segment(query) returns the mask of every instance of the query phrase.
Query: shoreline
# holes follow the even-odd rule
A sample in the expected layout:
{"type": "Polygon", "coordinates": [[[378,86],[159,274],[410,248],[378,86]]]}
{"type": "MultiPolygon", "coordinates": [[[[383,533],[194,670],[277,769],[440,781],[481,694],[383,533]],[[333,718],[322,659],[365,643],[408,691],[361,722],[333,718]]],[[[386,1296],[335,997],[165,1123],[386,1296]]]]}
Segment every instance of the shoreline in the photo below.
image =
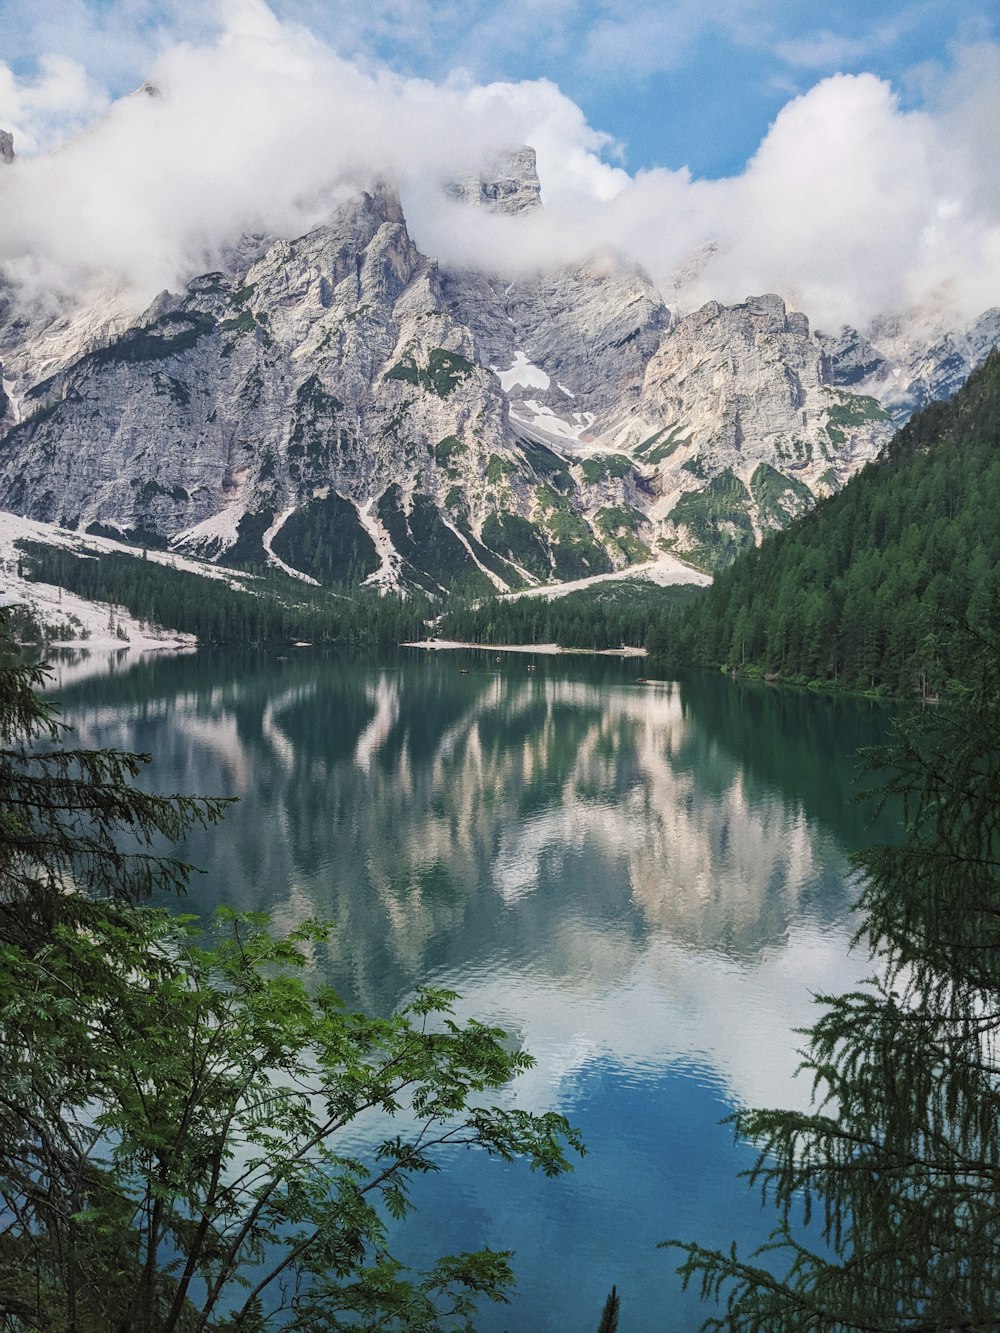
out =
{"type": "Polygon", "coordinates": [[[399,646],[429,650],[478,650],[495,653],[524,653],[551,656],[564,655],[599,655],[623,658],[643,658],[647,656],[645,648],[631,646],[615,649],[564,648],[554,643],[509,645],[505,644],[476,643],[436,639],[403,643],[399,646]]]}

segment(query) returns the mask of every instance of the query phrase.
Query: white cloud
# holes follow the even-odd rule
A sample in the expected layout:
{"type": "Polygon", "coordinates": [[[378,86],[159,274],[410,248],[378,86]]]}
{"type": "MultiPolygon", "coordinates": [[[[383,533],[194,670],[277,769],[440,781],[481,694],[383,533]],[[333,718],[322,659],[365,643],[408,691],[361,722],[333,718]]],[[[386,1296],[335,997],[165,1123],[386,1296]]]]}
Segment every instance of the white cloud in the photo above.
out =
{"type": "Polygon", "coordinates": [[[878,7],[870,11],[864,9],[853,15],[845,30],[838,31],[828,28],[806,29],[798,35],[777,41],[774,46],[775,54],[789,64],[807,69],[843,72],[864,62],[876,53],[889,51],[897,45],[903,37],[919,28],[928,18],[926,8],[919,4],[915,6],[890,7],[889,17],[885,17],[878,7]]]}
{"type": "Polygon", "coordinates": [[[7,66],[0,64],[0,126],[13,133],[21,151],[33,152],[46,148],[81,130],[107,109],[109,97],[80,64],[60,55],[48,54],[41,58],[36,75],[18,80],[7,66]]]}
{"type": "Polygon", "coordinates": [[[218,31],[220,0],[60,0],[0,0],[0,27],[3,33],[3,56],[16,67],[50,55],[62,56],[87,69],[91,77],[117,94],[128,91],[142,83],[158,52],[175,40],[172,35],[183,31],[187,40],[202,41],[218,31]]]}
{"type": "Polygon", "coordinates": [[[862,58],[869,52],[869,43],[862,38],[834,33],[828,30],[821,30],[816,33],[777,44],[775,51],[786,63],[813,69],[839,69],[862,58]]]}
{"type": "Polygon", "coordinates": [[[652,73],[671,70],[683,63],[683,56],[689,44],[710,22],[707,11],[657,7],[633,10],[625,16],[600,20],[589,30],[583,59],[585,67],[594,72],[625,70],[640,78],[652,73]]]}
{"type": "Polygon", "coordinates": [[[142,300],[209,267],[213,251],[247,229],[294,235],[324,216],[340,198],[380,177],[397,179],[416,243],[445,262],[478,264],[512,272],[611,249],[635,258],[667,289],[673,271],[708,239],[718,247],[687,298],[737,300],[753,292],[777,290],[825,327],[945,295],[968,316],[1000,300],[1000,50],[988,41],[955,51],[950,69],[925,71],[925,110],[903,110],[889,85],[871,75],[832,76],[786,104],[741,175],[712,182],[661,169],[630,175],[603,159],[615,147],[551,81],[475,83],[467,74],[438,83],[401,77],[375,64],[345,60],[304,26],[277,18],[263,0],[226,0],[212,9],[213,34],[201,20],[197,40],[166,43],[143,0],[135,0],[136,23],[158,53],[148,73],[161,95],[118,98],[108,111],[106,95],[80,65],[52,57],[28,80],[0,65],[0,126],[13,125],[21,152],[73,137],[56,150],[25,157],[1,175],[0,246],[8,274],[33,295],[50,286],[78,290],[90,277],[133,286],[142,300]],[[505,146],[523,142],[537,148],[545,211],[530,219],[502,219],[463,211],[445,201],[442,183],[473,170],[505,146]]]}

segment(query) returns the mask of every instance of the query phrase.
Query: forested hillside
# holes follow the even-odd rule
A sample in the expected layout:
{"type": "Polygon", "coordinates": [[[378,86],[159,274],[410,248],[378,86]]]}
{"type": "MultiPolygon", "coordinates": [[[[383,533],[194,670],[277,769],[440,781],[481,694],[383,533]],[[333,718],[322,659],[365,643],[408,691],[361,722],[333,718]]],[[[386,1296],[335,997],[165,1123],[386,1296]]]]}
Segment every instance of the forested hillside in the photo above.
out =
{"type": "Polygon", "coordinates": [[[29,578],[55,584],[91,600],[122,606],[140,620],[196,635],[203,643],[287,642],[298,639],[327,643],[392,645],[422,635],[429,610],[424,598],[369,595],[343,596],[296,582],[276,573],[261,581],[259,593],[235,589],[224,582],[124,554],[110,553],[86,557],[61,549],[23,540],[19,545],[29,578]]]}
{"type": "Polygon", "coordinates": [[[473,603],[452,604],[440,619],[436,630],[441,637],[493,645],[557,643],[560,647],[592,650],[648,645],[656,634],[667,635],[667,627],[678,611],[703,595],[704,589],[695,585],[658,586],[650,583],[621,581],[602,583],[552,599],[541,595],[515,598],[492,598],[473,603]]]}
{"type": "Polygon", "coordinates": [[[775,678],[902,694],[931,694],[960,669],[964,625],[983,626],[996,620],[1000,591],[1000,356],[996,349],[953,399],[927,407],[898,432],[882,456],[800,522],[739,559],[682,618],[669,651],[678,661],[757,671],[775,678]]]}

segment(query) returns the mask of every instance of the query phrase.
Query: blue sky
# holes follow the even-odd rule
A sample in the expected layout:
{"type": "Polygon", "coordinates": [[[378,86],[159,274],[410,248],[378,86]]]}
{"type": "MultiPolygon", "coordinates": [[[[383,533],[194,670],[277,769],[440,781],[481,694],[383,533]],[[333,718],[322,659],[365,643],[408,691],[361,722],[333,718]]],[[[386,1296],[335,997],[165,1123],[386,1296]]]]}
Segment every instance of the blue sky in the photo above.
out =
{"type": "Polygon", "coordinates": [[[35,296],[110,281],[140,302],[213,266],[221,249],[245,232],[295,236],[378,179],[395,182],[416,244],[446,265],[470,264],[508,274],[615,253],[640,263],[678,309],[772,290],[826,329],[902,310],[919,319],[968,319],[1000,301],[1000,21],[995,0],[834,0],[821,6],[790,0],[434,0],[0,0],[0,128],[13,130],[20,166],[0,178],[0,269],[17,289],[35,296]],[[544,209],[526,224],[456,213],[445,186],[520,142],[536,148],[544,209]],[[147,78],[160,92],[156,100],[128,96],[147,78]]]}
{"type": "MultiPolygon", "coordinates": [[[[436,82],[463,76],[475,83],[548,79],[581,108],[592,127],[611,136],[627,169],[689,166],[694,175],[713,178],[737,173],[754,152],[782,106],[830,74],[868,72],[890,81],[903,106],[921,106],[950,64],[955,45],[998,40],[1000,25],[995,0],[836,0],[820,5],[796,0],[522,0],[270,0],[274,14],[309,28],[345,56],[436,82]]],[[[42,58],[60,55],[78,61],[110,95],[123,94],[143,81],[158,49],[177,40],[206,40],[232,6],[223,0],[0,0],[1,51],[16,72],[29,77],[42,58]]]]}
{"type": "MultiPolygon", "coordinates": [[[[819,5],[803,0],[602,0],[515,0],[501,5],[471,2],[413,7],[414,22],[394,34],[384,12],[407,13],[409,5],[386,5],[379,18],[357,36],[358,46],[405,70],[439,79],[459,65],[478,80],[549,77],[584,110],[591,125],[612,135],[623,147],[628,168],[689,166],[695,175],[714,177],[736,173],[755,150],[781,106],[827,74],[868,71],[889,79],[906,103],[919,103],[938,68],[949,62],[949,43],[997,36],[998,12],[995,3],[887,0],[845,0],[819,5]]],[[[314,23],[335,42],[341,27],[333,5],[285,4],[284,9],[314,23]]]]}

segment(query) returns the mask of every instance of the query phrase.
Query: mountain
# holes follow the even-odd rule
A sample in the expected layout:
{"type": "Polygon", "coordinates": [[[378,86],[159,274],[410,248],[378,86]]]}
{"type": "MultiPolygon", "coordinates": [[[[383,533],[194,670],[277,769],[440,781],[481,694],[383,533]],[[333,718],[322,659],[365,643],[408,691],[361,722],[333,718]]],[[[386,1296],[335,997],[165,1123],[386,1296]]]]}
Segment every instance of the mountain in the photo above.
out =
{"type": "MultiPolygon", "coordinates": [[[[111,291],[53,314],[22,310],[10,292],[0,299],[0,507],[41,521],[236,563],[273,564],[318,582],[477,593],[600,574],[668,553],[711,571],[835,491],[886,444],[903,400],[949,390],[955,358],[982,359],[998,312],[968,331],[928,345],[897,330],[883,347],[850,330],[825,339],[775,294],[677,315],[638,267],[609,255],[516,279],[497,273],[447,271],[416,247],[394,189],[383,184],[345,203],[328,221],[302,237],[235,239],[219,268],[159,297],[138,317],[111,291]]],[[[449,189],[456,206],[497,211],[519,220],[543,206],[534,153],[523,147],[449,189]]]]}
{"type": "Polygon", "coordinates": [[[755,671],[770,677],[926,696],[937,692],[947,679],[961,675],[969,633],[1000,628],[1000,380],[1000,353],[995,348],[953,399],[927,405],[897,433],[883,454],[800,522],[737,560],[690,610],[671,651],[683,660],[755,671]]]}
{"type": "Polygon", "coordinates": [[[883,315],[875,320],[866,337],[847,325],[835,336],[819,335],[819,341],[829,358],[832,383],[877,397],[898,424],[930,402],[952,396],[1000,340],[1000,307],[986,310],[966,328],[948,328],[934,312],[919,312],[908,320],[883,315]]]}

